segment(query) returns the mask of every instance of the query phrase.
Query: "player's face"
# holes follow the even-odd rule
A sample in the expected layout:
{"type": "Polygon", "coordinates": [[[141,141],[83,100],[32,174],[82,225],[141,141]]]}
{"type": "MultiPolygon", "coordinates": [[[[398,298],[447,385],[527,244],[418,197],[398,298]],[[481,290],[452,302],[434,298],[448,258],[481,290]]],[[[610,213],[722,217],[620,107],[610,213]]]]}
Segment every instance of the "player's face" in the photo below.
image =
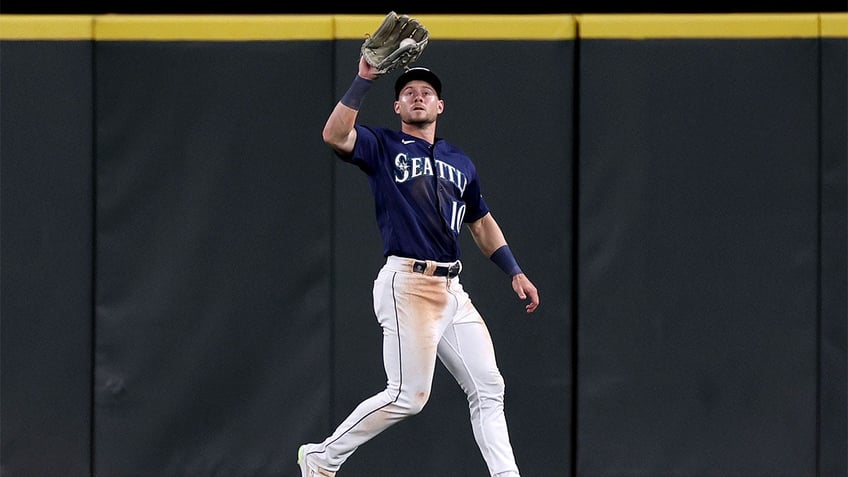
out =
{"type": "Polygon", "coordinates": [[[410,82],[401,90],[398,98],[394,105],[395,112],[400,115],[402,122],[410,124],[425,124],[434,122],[443,110],[444,104],[430,84],[424,81],[416,80],[410,82]]]}

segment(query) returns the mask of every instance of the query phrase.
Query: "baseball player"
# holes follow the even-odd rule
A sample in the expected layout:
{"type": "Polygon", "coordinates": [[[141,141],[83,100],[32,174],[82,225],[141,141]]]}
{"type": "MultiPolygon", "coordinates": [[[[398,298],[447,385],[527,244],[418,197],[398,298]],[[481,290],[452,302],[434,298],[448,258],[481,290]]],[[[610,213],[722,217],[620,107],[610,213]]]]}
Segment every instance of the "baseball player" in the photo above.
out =
{"type": "Polygon", "coordinates": [[[390,426],[421,411],[429,398],[437,358],[448,368],[468,397],[474,437],[491,476],[513,477],[520,476],[509,438],[504,411],[504,382],[496,362],[493,345],[487,326],[460,283],[459,234],[465,223],[480,250],[511,277],[513,290],[526,304],[526,313],[534,312],[540,303],[537,289],[520,268],[482,196],[475,164],[459,149],[436,135],[437,119],[444,109],[441,80],[430,70],[422,67],[409,68],[396,80],[394,110],[401,122],[399,131],[355,124],[362,101],[379,73],[361,57],[356,78],[327,119],[322,138],[342,160],[357,166],[367,175],[375,199],[376,217],[384,247],[385,263],[377,275],[373,289],[374,309],[383,331],[383,357],[387,380],[386,388],[360,403],[323,442],[304,444],[298,449],[298,461],[303,477],[332,476],[359,447],[390,426]]]}

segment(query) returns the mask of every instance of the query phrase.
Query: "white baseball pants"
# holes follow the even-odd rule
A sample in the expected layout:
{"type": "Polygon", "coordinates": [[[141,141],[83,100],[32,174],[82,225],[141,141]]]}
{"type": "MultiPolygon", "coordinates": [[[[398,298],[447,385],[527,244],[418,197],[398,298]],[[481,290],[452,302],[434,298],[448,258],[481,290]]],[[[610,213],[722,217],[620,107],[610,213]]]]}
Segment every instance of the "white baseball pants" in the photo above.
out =
{"type": "Polygon", "coordinates": [[[425,274],[413,272],[413,259],[390,256],[376,278],[373,289],[374,311],[383,331],[383,357],[387,380],[386,389],[360,403],[323,443],[308,445],[306,451],[315,464],[335,472],[362,445],[392,425],[421,411],[429,399],[437,356],[453,375],[467,396],[474,437],[492,477],[515,477],[519,474],[509,439],[504,410],[504,381],[497,366],[491,336],[481,316],[462,287],[459,277],[429,276],[435,266],[448,266],[452,263],[429,262],[425,274]]]}

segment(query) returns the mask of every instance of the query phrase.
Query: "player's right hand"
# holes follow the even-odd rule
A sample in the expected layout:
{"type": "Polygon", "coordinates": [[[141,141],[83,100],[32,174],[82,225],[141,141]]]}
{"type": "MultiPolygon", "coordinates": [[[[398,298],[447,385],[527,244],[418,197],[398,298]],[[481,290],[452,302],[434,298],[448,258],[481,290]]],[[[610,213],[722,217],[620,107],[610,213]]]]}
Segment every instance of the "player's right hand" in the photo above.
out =
{"type": "Polygon", "coordinates": [[[526,313],[533,313],[539,304],[539,295],[537,289],[524,273],[520,273],[512,276],[512,287],[521,300],[525,300],[529,298],[529,303],[526,304],[526,313]]]}

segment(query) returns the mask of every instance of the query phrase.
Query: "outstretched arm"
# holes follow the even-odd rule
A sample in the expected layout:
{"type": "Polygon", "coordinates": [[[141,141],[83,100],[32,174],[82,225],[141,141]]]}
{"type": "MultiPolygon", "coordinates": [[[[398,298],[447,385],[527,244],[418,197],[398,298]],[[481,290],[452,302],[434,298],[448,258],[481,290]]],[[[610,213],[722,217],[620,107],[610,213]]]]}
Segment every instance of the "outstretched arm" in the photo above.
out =
{"type": "Polygon", "coordinates": [[[337,104],[328,118],[323,130],[322,135],[324,142],[341,154],[346,155],[352,153],[356,140],[356,131],[354,127],[359,110],[366,94],[377,77],[376,70],[365,61],[364,57],[360,57],[357,76],[346,93],[337,104]]]}
{"type": "Polygon", "coordinates": [[[502,231],[492,215],[488,213],[483,217],[467,225],[475,242],[482,253],[498,265],[503,271],[511,276],[513,289],[521,300],[530,299],[525,308],[528,313],[532,313],[539,306],[539,296],[536,288],[526,275],[522,272],[508,246],[502,231]]]}

